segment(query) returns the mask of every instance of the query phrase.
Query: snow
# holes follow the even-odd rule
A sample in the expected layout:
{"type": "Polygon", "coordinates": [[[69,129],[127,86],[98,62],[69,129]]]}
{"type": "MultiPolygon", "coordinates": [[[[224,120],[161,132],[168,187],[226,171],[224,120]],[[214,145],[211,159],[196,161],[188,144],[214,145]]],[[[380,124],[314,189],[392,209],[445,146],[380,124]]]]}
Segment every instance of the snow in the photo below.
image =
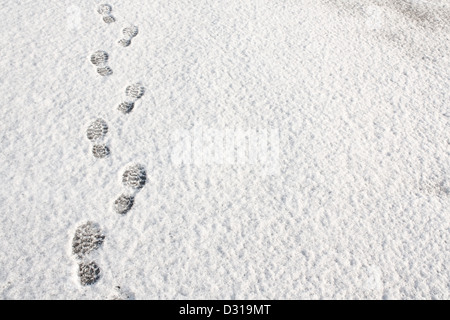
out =
{"type": "Polygon", "coordinates": [[[121,296],[143,299],[450,299],[449,218],[450,10],[449,1],[315,0],[239,0],[109,1],[115,22],[106,24],[96,9],[102,2],[57,0],[35,1],[8,0],[0,5],[2,37],[0,90],[1,112],[0,197],[0,299],[106,299],[121,296]],[[76,228],[89,220],[98,224],[105,236],[104,243],[88,257],[101,268],[101,279],[92,286],[82,286],[77,275],[78,264],[71,247],[76,228]],[[126,190],[121,177],[128,165],[140,163],[146,168],[147,184],[137,193],[133,208],[125,215],[116,214],[113,202],[126,190]],[[213,139],[229,132],[242,141],[267,141],[267,158],[246,159],[247,151],[238,147],[231,155],[213,139]],[[94,158],[85,130],[99,117],[110,127],[104,141],[112,153],[105,159],[94,158]],[[128,115],[116,109],[126,98],[126,87],[139,82],[147,89],[128,115]],[[101,77],[88,59],[97,50],[107,51],[113,75],[101,77]],[[136,25],[140,31],[127,48],[118,44],[124,27],[136,25]]]}

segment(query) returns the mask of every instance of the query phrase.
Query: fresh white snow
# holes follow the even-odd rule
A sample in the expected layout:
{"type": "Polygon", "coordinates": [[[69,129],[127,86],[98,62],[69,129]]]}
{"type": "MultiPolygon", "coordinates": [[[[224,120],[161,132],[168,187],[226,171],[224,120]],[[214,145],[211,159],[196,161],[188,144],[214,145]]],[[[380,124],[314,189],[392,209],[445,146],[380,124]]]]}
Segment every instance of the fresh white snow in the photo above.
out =
{"type": "Polygon", "coordinates": [[[136,299],[450,299],[450,223],[450,145],[450,3],[446,0],[251,0],[175,0],[109,0],[115,22],[106,24],[97,10],[100,1],[10,0],[1,2],[0,97],[1,106],[0,133],[0,299],[108,299],[116,295],[116,285],[136,299]],[[105,236],[104,243],[89,256],[101,269],[101,279],[92,286],[82,286],[77,275],[78,266],[71,246],[76,228],[87,221],[97,222],[105,236]],[[123,217],[114,211],[114,200],[127,189],[122,183],[122,173],[133,162],[146,166],[147,184],[137,193],[133,208],[123,217]],[[98,118],[105,119],[109,128],[105,141],[112,153],[105,159],[94,158],[85,130],[98,118]],[[139,82],[147,89],[128,115],[116,109],[126,99],[125,88],[139,82]],[[88,59],[97,50],[107,51],[112,75],[102,78],[88,59]],[[119,45],[123,28],[135,25],[140,31],[127,48],[119,45]],[[245,148],[217,144],[227,133],[247,143],[245,148]]]}

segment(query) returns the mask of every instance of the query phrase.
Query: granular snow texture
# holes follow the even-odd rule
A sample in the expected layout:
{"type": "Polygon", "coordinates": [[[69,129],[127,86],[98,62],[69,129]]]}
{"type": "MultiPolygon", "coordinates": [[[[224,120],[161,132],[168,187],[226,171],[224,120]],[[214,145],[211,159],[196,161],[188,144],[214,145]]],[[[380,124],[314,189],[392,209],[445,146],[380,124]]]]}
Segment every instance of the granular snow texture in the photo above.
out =
{"type": "Polygon", "coordinates": [[[106,299],[110,297],[132,297],[138,299],[449,299],[450,115],[450,7],[448,1],[302,0],[209,1],[205,0],[109,0],[112,11],[97,12],[102,2],[57,0],[35,1],[8,0],[0,6],[2,37],[0,55],[0,128],[0,299],[106,299]],[[267,163],[252,159],[250,150],[238,151],[237,160],[226,162],[220,149],[212,156],[196,157],[212,144],[207,141],[213,132],[267,132],[270,148],[267,163]],[[71,250],[76,228],[87,221],[94,221],[106,236],[102,246],[90,253],[95,284],[83,286],[78,275],[80,267],[71,250]],[[123,173],[136,162],[146,169],[145,187],[132,191],[133,205],[126,215],[117,214],[114,203],[118,196],[131,191],[122,183],[123,173]],[[109,128],[101,143],[111,151],[108,157],[94,158],[86,130],[96,119],[103,119],[109,128]],[[180,164],[174,152],[180,145],[175,135],[188,132],[184,150],[194,159],[180,164]],[[140,29],[127,48],[120,45],[124,29],[136,26],[140,29]],[[109,57],[98,66],[91,64],[91,55],[103,50],[109,57]],[[135,107],[117,109],[132,98],[135,107]],[[146,89],[143,95],[138,87],[127,88],[134,83],[146,89]],[[204,140],[194,138],[200,130],[204,140]]]}

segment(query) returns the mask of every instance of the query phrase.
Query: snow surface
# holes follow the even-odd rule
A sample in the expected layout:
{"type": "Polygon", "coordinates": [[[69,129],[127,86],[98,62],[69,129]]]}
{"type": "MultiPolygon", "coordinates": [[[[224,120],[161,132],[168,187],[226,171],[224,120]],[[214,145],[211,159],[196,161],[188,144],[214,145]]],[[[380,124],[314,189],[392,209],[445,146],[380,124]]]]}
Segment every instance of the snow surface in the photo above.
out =
{"type": "Polygon", "coordinates": [[[139,299],[450,299],[449,225],[450,11],[449,1],[263,0],[242,1],[182,0],[110,0],[116,22],[106,25],[96,10],[101,2],[56,0],[7,0],[1,4],[1,87],[0,220],[0,299],[106,299],[116,295],[116,285],[139,299]],[[238,131],[248,129],[280,133],[273,142],[271,163],[278,168],[272,172],[261,171],[260,163],[190,163],[178,166],[174,161],[174,133],[198,128],[238,131]],[[91,255],[102,271],[102,278],[93,286],[81,287],[71,246],[76,227],[89,220],[99,224],[106,237],[102,246],[91,255]],[[114,212],[113,201],[125,190],[120,177],[129,163],[141,163],[147,170],[147,184],[137,195],[134,206],[124,217],[114,212]],[[94,159],[85,128],[100,116],[108,123],[107,143],[112,153],[107,159],[94,159]],[[147,91],[127,116],[116,108],[125,98],[125,87],[140,81],[147,91]],[[88,57],[97,50],[107,51],[113,75],[100,77],[88,57]],[[122,27],[137,25],[140,31],[128,48],[119,45],[122,27]]]}

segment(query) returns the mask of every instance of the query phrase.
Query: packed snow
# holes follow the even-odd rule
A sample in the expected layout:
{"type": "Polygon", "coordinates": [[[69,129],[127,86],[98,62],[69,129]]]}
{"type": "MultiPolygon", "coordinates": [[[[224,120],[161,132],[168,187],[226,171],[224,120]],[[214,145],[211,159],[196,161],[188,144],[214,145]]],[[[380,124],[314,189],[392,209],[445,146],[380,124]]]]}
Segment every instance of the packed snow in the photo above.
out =
{"type": "Polygon", "coordinates": [[[446,0],[175,0],[111,0],[106,2],[55,0],[7,0],[1,4],[1,56],[0,183],[0,299],[450,299],[450,177],[450,3],[446,0]]]}

